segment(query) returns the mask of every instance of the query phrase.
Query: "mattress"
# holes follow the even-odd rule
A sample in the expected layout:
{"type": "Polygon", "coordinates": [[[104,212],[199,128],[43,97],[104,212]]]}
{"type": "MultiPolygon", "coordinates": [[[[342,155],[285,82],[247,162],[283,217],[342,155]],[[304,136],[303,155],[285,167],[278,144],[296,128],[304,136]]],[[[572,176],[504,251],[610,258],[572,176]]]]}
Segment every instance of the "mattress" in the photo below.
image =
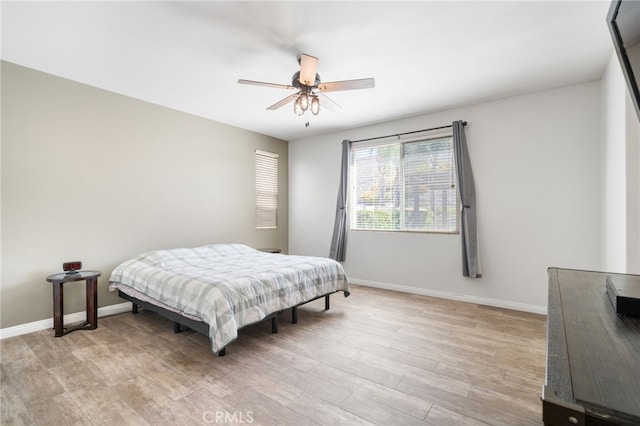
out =
{"type": "Polygon", "coordinates": [[[213,351],[217,352],[237,338],[239,328],[259,321],[272,314],[337,291],[344,291],[345,296],[349,296],[349,283],[341,264],[329,258],[265,253],[242,244],[214,244],[193,248],[179,248],[146,252],[127,260],[116,267],[110,277],[110,291],[119,290],[129,295],[173,311],[181,315],[207,323],[213,351]]]}

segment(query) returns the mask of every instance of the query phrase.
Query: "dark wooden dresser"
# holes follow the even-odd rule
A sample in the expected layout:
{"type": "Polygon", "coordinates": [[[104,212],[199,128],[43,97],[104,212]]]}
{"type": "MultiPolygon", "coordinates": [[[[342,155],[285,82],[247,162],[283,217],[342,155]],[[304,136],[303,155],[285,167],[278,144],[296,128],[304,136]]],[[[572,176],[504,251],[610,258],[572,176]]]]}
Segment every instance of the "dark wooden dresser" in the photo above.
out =
{"type": "Polygon", "coordinates": [[[542,397],[543,409],[543,421],[546,426],[575,425],[640,425],[640,317],[617,314],[606,292],[606,276],[637,280],[640,286],[640,276],[553,268],[549,268],[549,289],[546,374],[542,397]]]}

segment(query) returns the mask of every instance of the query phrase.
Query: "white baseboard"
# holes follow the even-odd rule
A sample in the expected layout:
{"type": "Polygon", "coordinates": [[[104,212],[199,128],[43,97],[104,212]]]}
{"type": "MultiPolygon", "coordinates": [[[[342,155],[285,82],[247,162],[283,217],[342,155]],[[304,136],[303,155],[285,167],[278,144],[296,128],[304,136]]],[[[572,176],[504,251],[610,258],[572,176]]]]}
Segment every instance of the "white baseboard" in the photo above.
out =
{"type": "MultiPolygon", "coordinates": [[[[349,278],[349,281],[353,284],[432,297],[441,298],[496,307],[527,312],[545,315],[547,314],[547,308],[543,306],[525,304],[495,299],[485,298],[440,291],[373,281],[354,278],[349,278]]],[[[0,340],[7,338],[47,329],[53,329],[53,318],[42,320],[16,326],[0,329],[0,340]]],[[[98,317],[102,317],[127,312],[132,310],[132,304],[128,302],[103,307],[98,309],[98,317]]],[[[68,324],[76,322],[83,321],[86,317],[86,311],[64,315],[64,322],[68,324]]]]}
{"type": "MultiPolygon", "coordinates": [[[[7,338],[53,328],[53,318],[52,318],[0,329],[0,340],[7,338]]],[[[119,304],[106,306],[98,309],[98,318],[130,311],[132,310],[132,304],[129,302],[124,302],[119,304]]],[[[86,311],[83,311],[65,315],[63,320],[65,324],[71,324],[82,321],[86,319],[86,311]]]]}
{"type": "Polygon", "coordinates": [[[520,303],[474,296],[464,295],[453,293],[401,285],[392,284],[354,278],[349,277],[349,281],[353,284],[402,292],[439,298],[454,300],[471,303],[502,308],[545,315],[547,315],[547,308],[543,306],[524,304],[520,303]]]}

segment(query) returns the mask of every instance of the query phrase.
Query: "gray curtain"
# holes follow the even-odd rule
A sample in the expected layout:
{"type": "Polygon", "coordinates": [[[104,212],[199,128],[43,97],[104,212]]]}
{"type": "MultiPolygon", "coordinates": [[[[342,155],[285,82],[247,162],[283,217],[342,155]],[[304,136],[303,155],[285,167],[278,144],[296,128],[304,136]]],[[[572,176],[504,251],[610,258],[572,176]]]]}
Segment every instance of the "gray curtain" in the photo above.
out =
{"type": "Polygon", "coordinates": [[[465,137],[464,126],[463,121],[456,121],[452,123],[454,150],[458,180],[458,185],[460,197],[462,205],[461,218],[462,262],[463,276],[474,278],[481,278],[478,251],[476,213],[476,200],[475,187],[471,165],[465,137]]]}
{"type": "Polygon", "coordinates": [[[347,205],[348,189],[348,183],[350,156],[350,141],[344,140],[342,143],[342,152],[341,173],[337,199],[334,229],[330,248],[329,257],[338,261],[344,261],[346,252],[347,225],[348,221],[347,205]]]}

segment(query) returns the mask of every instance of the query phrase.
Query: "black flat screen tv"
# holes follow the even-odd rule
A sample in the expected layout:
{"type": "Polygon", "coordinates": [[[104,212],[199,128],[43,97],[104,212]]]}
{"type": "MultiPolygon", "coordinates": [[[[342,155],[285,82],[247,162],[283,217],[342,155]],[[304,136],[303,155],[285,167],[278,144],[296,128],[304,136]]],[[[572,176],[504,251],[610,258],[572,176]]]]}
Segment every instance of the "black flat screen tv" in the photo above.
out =
{"type": "Polygon", "coordinates": [[[636,0],[613,0],[607,17],[607,21],[617,55],[621,63],[624,76],[639,120],[640,120],[640,91],[639,87],[640,69],[640,1],[636,0]]]}

